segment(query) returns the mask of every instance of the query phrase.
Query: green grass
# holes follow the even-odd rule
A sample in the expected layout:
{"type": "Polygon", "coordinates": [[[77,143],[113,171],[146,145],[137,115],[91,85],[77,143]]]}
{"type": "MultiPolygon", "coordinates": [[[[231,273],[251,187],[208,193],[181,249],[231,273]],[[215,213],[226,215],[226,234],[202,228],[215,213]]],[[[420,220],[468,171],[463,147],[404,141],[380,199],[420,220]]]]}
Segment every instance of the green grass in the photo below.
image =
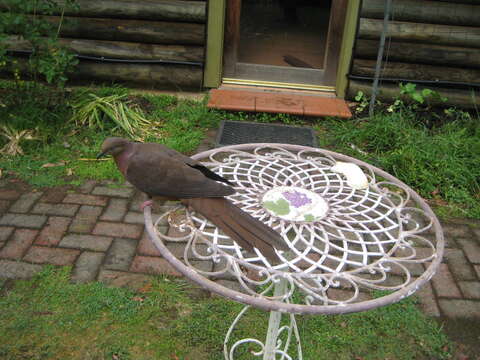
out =
{"type": "Polygon", "coordinates": [[[161,142],[170,147],[185,153],[191,153],[199,146],[204,137],[205,131],[210,128],[217,128],[221,119],[221,113],[210,111],[203,102],[188,100],[180,100],[173,96],[160,96],[146,95],[145,98],[151,105],[149,112],[151,119],[159,123],[158,134],[161,136],[148,137],[144,140],[161,142]]]}
{"type": "MultiPolygon", "coordinates": [[[[121,181],[121,177],[112,160],[102,161],[94,161],[104,139],[109,136],[119,136],[128,137],[115,123],[106,121],[102,128],[77,127],[71,120],[73,110],[68,104],[68,99],[58,104],[26,89],[19,89],[25,93],[19,93],[8,87],[8,83],[0,83],[7,95],[3,100],[5,106],[0,106],[0,119],[9,119],[8,123],[19,130],[37,128],[37,139],[32,141],[23,141],[21,144],[25,154],[21,156],[1,156],[0,167],[4,175],[18,177],[34,186],[42,187],[69,184],[79,185],[88,179],[121,181]],[[19,106],[16,102],[17,97],[22,97],[26,100],[19,106]]],[[[148,95],[128,98],[141,104],[147,117],[152,123],[149,135],[144,140],[160,142],[181,152],[192,153],[201,142],[207,129],[218,126],[222,113],[210,113],[203,102],[180,100],[168,95],[154,96],[148,95]]],[[[90,90],[98,96],[122,95],[127,97],[129,90],[119,87],[90,90]]],[[[0,138],[0,147],[5,144],[5,139],[0,138]]],[[[88,93],[83,88],[77,93],[88,93]]],[[[76,93],[69,95],[74,98],[76,93]]]]}
{"type": "Polygon", "coordinates": [[[361,159],[385,170],[410,186],[435,206],[441,215],[480,218],[480,121],[473,119],[466,121],[452,121],[441,123],[429,128],[412,113],[405,112],[390,114],[379,114],[370,119],[360,119],[353,121],[330,119],[317,125],[320,147],[329,148],[361,159]]]}
{"type": "MultiPolygon", "coordinates": [[[[0,291],[0,358],[5,360],[34,359],[161,359],[195,359],[204,360],[224,359],[222,353],[224,334],[242,306],[226,300],[192,295],[191,285],[179,279],[158,278],[138,293],[122,288],[111,288],[97,282],[76,285],[69,282],[69,268],[45,267],[43,271],[30,280],[17,280],[13,284],[3,283],[4,289],[0,291]]],[[[451,346],[438,325],[432,320],[427,318],[416,308],[414,299],[406,299],[400,303],[367,312],[340,316],[297,316],[305,359],[434,359],[449,358],[448,350],[451,346]]],[[[235,338],[252,337],[263,339],[268,317],[267,313],[250,308],[235,334],[235,338]]],[[[239,349],[239,359],[252,359],[247,346],[239,349]]]]}

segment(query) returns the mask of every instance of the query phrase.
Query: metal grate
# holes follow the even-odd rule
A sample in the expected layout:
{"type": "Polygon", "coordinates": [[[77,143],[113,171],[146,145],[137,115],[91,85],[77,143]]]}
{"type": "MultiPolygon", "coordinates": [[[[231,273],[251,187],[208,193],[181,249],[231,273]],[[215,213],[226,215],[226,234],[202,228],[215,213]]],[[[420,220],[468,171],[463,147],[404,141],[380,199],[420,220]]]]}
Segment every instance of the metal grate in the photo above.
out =
{"type": "Polygon", "coordinates": [[[315,134],[312,128],[306,127],[300,127],[277,124],[267,124],[250,122],[230,121],[224,120],[221,124],[216,143],[217,147],[229,145],[233,145],[249,143],[276,143],[291,144],[316,147],[317,143],[315,134]]]}

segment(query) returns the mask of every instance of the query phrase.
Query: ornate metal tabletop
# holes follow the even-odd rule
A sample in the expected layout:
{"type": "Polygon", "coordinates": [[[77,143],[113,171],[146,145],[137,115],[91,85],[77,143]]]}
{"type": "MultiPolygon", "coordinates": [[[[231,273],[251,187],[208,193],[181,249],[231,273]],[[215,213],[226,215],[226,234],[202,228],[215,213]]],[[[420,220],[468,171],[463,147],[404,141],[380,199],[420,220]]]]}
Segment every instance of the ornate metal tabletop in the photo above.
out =
{"type": "Polygon", "coordinates": [[[190,279],[211,291],[241,303],[252,306],[272,311],[269,329],[277,335],[267,337],[265,344],[255,339],[243,339],[228,349],[227,345],[231,331],[244,312],[235,321],[226,337],[225,358],[232,359],[237,346],[252,341],[261,347],[256,355],[273,360],[277,354],[290,358],[285,349],[293,331],[299,342],[294,314],[336,314],[363,311],[398,301],[412,294],[431,278],[441,261],[444,247],[443,235],[439,222],[430,208],[412,189],[391,175],[362,161],[326,150],[293,145],[275,144],[244,144],[219,148],[197,154],[192,156],[234,184],[236,193],[228,198],[251,215],[278,231],[288,245],[289,251],[276,251],[282,262],[273,265],[257,248],[253,253],[247,252],[200,215],[180,207],[165,214],[154,223],[149,206],[145,208],[145,219],[148,233],[158,249],[171,265],[190,279]],[[171,225],[184,232],[179,238],[162,234],[157,228],[163,217],[167,217],[171,225]],[[242,291],[230,289],[209,280],[225,273],[236,279],[242,291]],[[183,260],[175,258],[166,247],[165,242],[186,242],[183,260]],[[215,262],[214,271],[205,271],[195,267],[191,258],[215,262]],[[279,328],[281,313],[291,313],[290,326],[279,328]],[[278,333],[289,332],[288,341],[282,345],[277,343],[278,333]],[[371,298],[372,290],[387,290],[379,297],[371,298]],[[341,172],[342,167],[352,168],[351,172],[341,172]],[[291,297],[297,291],[301,296],[291,297]]]}

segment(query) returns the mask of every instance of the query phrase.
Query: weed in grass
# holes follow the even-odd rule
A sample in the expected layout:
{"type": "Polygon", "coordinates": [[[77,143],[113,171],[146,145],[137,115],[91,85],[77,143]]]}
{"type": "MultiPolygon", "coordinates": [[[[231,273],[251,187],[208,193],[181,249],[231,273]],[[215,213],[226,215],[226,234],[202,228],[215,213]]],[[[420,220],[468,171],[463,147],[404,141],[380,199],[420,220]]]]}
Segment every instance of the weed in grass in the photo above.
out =
{"type": "Polygon", "coordinates": [[[211,110],[212,113],[214,113],[222,119],[224,120],[239,121],[246,121],[264,123],[274,123],[297,126],[309,125],[313,121],[309,118],[289,114],[275,113],[254,113],[238,112],[234,112],[219,110],[211,110]]]}
{"type": "MultiPolygon", "coordinates": [[[[111,288],[99,283],[73,284],[69,282],[69,268],[47,267],[32,280],[18,280],[0,296],[0,329],[0,355],[2,359],[122,359],[223,359],[223,341],[225,333],[238,312],[242,309],[242,305],[216,297],[203,299],[193,298],[188,295],[189,284],[180,279],[158,278],[138,293],[123,288],[111,288]]],[[[450,357],[446,350],[450,344],[438,325],[424,316],[415,306],[415,299],[407,299],[400,303],[367,312],[340,316],[297,316],[305,359],[351,359],[361,357],[367,359],[446,359],[450,357]]],[[[247,337],[264,339],[269,313],[251,308],[240,322],[233,336],[233,341],[247,337]]],[[[238,359],[252,359],[250,351],[258,349],[247,345],[239,348],[236,354],[238,359]]]]}

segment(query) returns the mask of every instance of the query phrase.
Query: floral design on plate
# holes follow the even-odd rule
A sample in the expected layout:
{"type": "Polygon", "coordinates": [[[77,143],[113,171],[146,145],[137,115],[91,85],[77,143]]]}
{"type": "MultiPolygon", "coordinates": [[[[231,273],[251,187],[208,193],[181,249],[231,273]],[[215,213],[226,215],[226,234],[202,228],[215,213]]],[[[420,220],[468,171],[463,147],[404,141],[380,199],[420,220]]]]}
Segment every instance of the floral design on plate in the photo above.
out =
{"type": "Polygon", "coordinates": [[[328,210],[328,204],[322,197],[314,192],[298,187],[280,186],[282,187],[276,187],[266,192],[262,198],[262,204],[268,212],[273,215],[285,220],[299,222],[313,222],[322,219],[326,214],[328,210]]]}

